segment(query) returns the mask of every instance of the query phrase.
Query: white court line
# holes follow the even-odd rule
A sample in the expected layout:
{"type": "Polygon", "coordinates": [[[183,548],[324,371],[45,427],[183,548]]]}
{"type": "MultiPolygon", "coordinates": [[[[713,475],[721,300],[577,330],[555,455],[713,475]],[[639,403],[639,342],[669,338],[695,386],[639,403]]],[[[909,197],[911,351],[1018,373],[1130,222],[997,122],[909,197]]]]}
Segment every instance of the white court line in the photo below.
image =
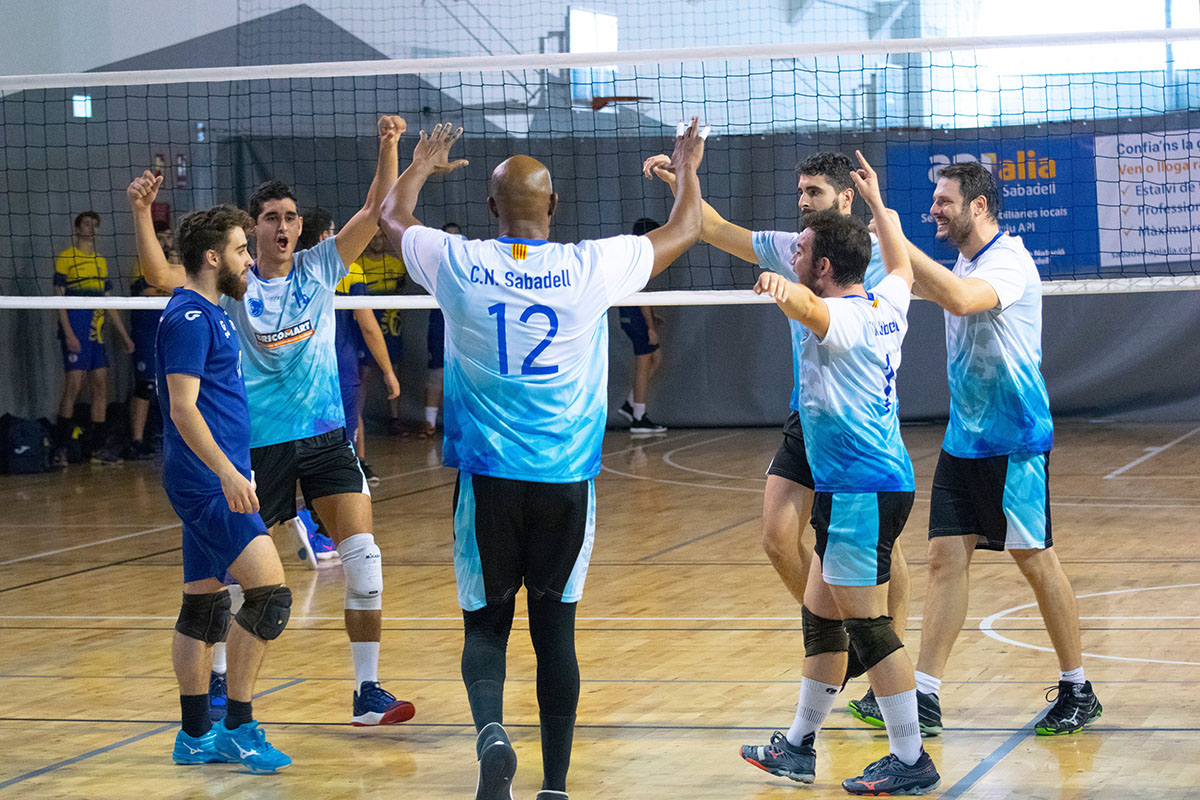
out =
{"type": "Polygon", "coordinates": [[[735,491],[761,494],[763,490],[759,488],[728,487],[697,483],[654,478],[646,476],[641,476],[616,470],[606,466],[602,465],[602,471],[631,479],[696,488],[702,488],[735,491]]]}
{"type": "Polygon", "coordinates": [[[100,540],[16,558],[0,562],[0,566],[3,566],[90,547],[142,536],[179,527],[180,523],[176,523],[100,540]]]}
{"type": "Polygon", "coordinates": [[[1147,453],[1114,471],[1105,476],[1106,480],[1114,478],[1119,476],[1126,471],[1161,453],[1166,450],[1200,432],[1200,427],[1198,427],[1162,446],[1149,448],[1147,453]]]}
{"type": "Polygon", "coordinates": [[[700,431],[693,431],[688,433],[675,436],[669,435],[661,437],[643,439],[623,449],[602,453],[600,457],[605,458],[630,452],[640,449],[657,446],[665,444],[673,444],[685,439],[700,435],[700,431]]]}
{"type": "Polygon", "coordinates": [[[73,528],[90,529],[107,528],[116,529],[139,528],[148,523],[61,523],[57,522],[37,523],[16,523],[0,522],[0,529],[7,528],[26,528],[46,530],[51,529],[60,529],[73,528]]]}
{"type": "MultiPolygon", "coordinates": [[[[800,615],[792,616],[659,616],[655,617],[633,616],[579,617],[580,621],[602,621],[617,622],[640,621],[680,621],[751,622],[755,621],[772,622],[785,621],[794,622],[802,620],[800,615]]],[[[0,620],[174,620],[176,616],[126,615],[0,615],[0,620]]],[[[1195,620],[1200,619],[1200,616],[1083,616],[1081,620],[1096,621],[1195,620]]],[[[433,622],[462,621],[460,616],[419,617],[381,617],[386,621],[424,621],[433,622]]],[[[310,616],[292,615],[291,620],[338,621],[343,620],[343,616],[310,616]]],[[[1007,616],[1008,621],[1042,621],[1041,617],[1025,617],[1007,616]]],[[[997,614],[990,617],[966,617],[972,621],[981,621],[996,618],[997,614]]],[[[913,616],[908,621],[923,621],[921,616],[913,616]]],[[[514,619],[523,620],[528,618],[515,615],[514,619]]]]}
{"type": "Polygon", "coordinates": [[[677,448],[667,452],[663,456],[664,463],[683,471],[715,477],[736,480],[750,480],[765,483],[765,478],[731,475],[717,472],[702,470],[681,465],[675,462],[672,457],[675,453],[724,440],[742,434],[738,431],[711,439],[677,448]]]}
{"type": "MultiPolygon", "coordinates": [[[[1035,607],[1037,602],[1017,606],[998,612],[983,619],[979,625],[979,630],[992,639],[1020,647],[1047,652],[1055,652],[1052,648],[1018,641],[1002,635],[993,628],[995,622],[1011,613],[1035,607]]],[[[1200,666],[1200,662],[1180,661],[1117,656],[1084,652],[1082,655],[1091,658],[1132,662],[1196,666],[1200,666]]],[[[1085,598],[1150,591],[1200,587],[1200,583],[1123,589],[1079,595],[1080,599],[1085,598]]]]}

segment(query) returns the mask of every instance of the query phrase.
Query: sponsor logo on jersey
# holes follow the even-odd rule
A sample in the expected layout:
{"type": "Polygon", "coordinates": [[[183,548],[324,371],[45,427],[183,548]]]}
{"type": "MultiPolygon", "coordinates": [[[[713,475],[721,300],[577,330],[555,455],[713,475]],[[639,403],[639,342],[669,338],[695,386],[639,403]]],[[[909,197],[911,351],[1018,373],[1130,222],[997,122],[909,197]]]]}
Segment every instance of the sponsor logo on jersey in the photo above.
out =
{"type": "Polygon", "coordinates": [[[265,309],[264,302],[260,299],[255,297],[251,297],[246,300],[247,313],[252,317],[257,317],[261,316],[265,309]]]}
{"type": "Polygon", "coordinates": [[[201,316],[202,316],[203,312],[199,310],[192,310],[184,313],[185,320],[189,321],[193,321],[201,316]]]}
{"type": "Polygon", "coordinates": [[[258,344],[268,349],[276,349],[291,344],[300,342],[309,338],[314,334],[314,327],[309,319],[295,325],[276,332],[265,333],[255,332],[255,338],[258,344]]]}

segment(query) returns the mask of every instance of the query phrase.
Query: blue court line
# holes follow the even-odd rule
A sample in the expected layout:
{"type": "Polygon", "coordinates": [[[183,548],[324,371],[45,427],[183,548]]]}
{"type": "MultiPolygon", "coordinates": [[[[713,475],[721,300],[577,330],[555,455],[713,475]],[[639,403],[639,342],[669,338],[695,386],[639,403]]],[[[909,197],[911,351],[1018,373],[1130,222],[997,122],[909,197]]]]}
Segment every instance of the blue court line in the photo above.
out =
{"type": "Polygon", "coordinates": [[[952,800],[960,797],[969,790],[995,766],[1021,743],[1028,739],[1036,722],[1045,713],[1044,709],[1027,724],[1015,732],[971,770],[941,795],[942,800],[952,800]]]}
{"type": "MultiPolygon", "coordinates": [[[[32,771],[0,783],[0,789],[49,773],[82,761],[111,751],[172,729],[178,726],[173,722],[154,729],[114,743],[32,771]]],[[[296,679],[289,682],[255,694],[253,699],[258,699],[267,695],[296,685],[305,681],[305,679],[296,679]]]]}

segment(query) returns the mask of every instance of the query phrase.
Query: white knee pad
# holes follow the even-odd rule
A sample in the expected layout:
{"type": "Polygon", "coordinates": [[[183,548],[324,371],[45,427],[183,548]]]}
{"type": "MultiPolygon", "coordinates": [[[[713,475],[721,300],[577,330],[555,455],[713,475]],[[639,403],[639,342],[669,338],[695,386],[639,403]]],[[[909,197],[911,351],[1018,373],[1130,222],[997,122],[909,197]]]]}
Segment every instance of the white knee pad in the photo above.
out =
{"type": "Polygon", "coordinates": [[[359,533],[344,539],[338,546],[344,574],[345,586],[345,608],[351,610],[381,610],[382,606],[381,596],[383,587],[381,557],[381,553],[371,533],[359,533]]]}

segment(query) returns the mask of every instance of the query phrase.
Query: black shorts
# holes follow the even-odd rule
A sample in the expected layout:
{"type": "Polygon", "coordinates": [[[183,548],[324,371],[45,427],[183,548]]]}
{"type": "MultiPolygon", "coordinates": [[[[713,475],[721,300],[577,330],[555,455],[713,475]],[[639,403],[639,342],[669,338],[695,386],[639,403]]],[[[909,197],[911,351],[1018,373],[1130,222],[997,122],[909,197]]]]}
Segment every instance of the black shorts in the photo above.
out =
{"type": "Polygon", "coordinates": [[[783,429],[783,439],[767,470],[767,475],[777,475],[812,490],[815,486],[810,466],[807,459],[803,432],[798,412],[792,410],[783,429]]]}
{"type": "Polygon", "coordinates": [[[359,493],[370,495],[369,488],[344,427],[313,437],[251,449],[251,462],[262,519],[268,527],[296,516],[296,484],[298,479],[306,503],[310,508],[313,500],[336,494],[359,493]]]}
{"type": "Polygon", "coordinates": [[[521,481],[459,472],[452,505],[454,524],[454,560],[460,608],[473,612],[489,604],[505,602],[524,584],[530,596],[536,599],[548,595],[569,604],[580,601],[593,546],[595,523],[595,492],[592,480],[569,483],[544,483],[521,481]]]}
{"type": "Polygon", "coordinates": [[[1032,455],[1012,455],[981,458],[959,458],[942,450],[935,472],[931,495],[929,537],[977,535],[976,548],[1000,551],[1011,549],[1046,549],[1052,546],[1048,472],[1049,452],[1032,455]]]}
{"type": "Polygon", "coordinates": [[[630,339],[632,343],[635,356],[647,355],[653,353],[659,349],[659,345],[650,343],[648,324],[640,307],[620,307],[619,312],[619,320],[621,328],[630,339]]]}
{"type": "Polygon", "coordinates": [[[884,584],[890,579],[890,560],[895,541],[902,531],[910,513],[914,500],[914,492],[839,493],[815,492],[811,521],[816,535],[815,553],[821,558],[822,574],[826,584],[850,586],[872,586],[884,584]]]}

